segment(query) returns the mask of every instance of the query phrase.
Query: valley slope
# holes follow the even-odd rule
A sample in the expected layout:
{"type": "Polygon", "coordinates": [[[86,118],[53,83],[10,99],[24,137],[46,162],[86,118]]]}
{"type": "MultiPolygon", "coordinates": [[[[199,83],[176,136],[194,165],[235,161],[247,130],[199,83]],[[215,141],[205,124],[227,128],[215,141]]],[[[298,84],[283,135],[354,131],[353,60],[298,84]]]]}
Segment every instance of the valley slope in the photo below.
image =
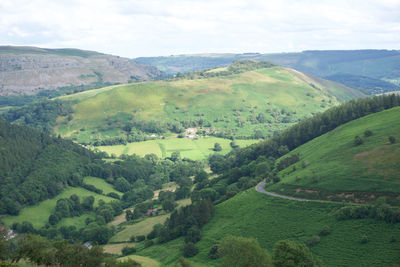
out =
{"type": "Polygon", "coordinates": [[[363,93],[336,83],[313,77],[288,68],[275,66],[235,74],[223,75],[224,69],[214,71],[216,77],[201,78],[197,77],[170,80],[112,86],[62,97],[58,99],[71,102],[73,110],[72,118],[60,117],[54,131],[65,137],[71,138],[82,143],[92,143],[115,137],[125,137],[130,134],[146,134],[150,136],[152,132],[158,136],[173,133],[179,134],[189,127],[194,127],[199,131],[207,131],[207,133],[222,137],[255,138],[270,136],[304,118],[338,104],[343,101],[363,96],[363,93]]]}
{"type": "Polygon", "coordinates": [[[282,181],[271,185],[266,189],[285,194],[307,198],[333,200],[339,201],[344,200],[356,202],[369,202],[374,201],[380,196],[384,196],[394,204],[399,204],[400,190],[400,182],[398,178],[400,174],[400,133],[400,108],[396,107],[391,109],[372,114],[347,123],[323,135],[318,137],[295,149],[281,159],[287,158],[297,154],[300,160],[296,163],[284,169],[277,174],[282,181]],[[355,144],[355,136],[361,137],[362,144],[355,144]],[[389,142],[390,135],[398,141],[394,143],[389,142]]]}

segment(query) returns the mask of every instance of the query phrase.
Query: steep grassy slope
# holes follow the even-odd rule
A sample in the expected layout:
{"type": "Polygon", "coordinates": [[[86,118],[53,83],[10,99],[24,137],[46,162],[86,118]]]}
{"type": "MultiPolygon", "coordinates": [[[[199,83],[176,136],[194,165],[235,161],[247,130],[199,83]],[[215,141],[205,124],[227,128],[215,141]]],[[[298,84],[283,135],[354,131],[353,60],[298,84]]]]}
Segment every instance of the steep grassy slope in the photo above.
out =
{"type": "Polygon", "coordinates": [[[131,80],[148,80],[156,77],[161,74],[156,68],[132,61],[126,58],[98,53],[91,51],[86,51],[75,49],[49,49],[30,47],[0,46],[0,95],[17,94],[32,94],[42,90],[51,89],[56,89],[61,87],[87,85],[96,83],[100,84],[109,83],[125,83],[131,80]]]}
{"type": "Polygon", "coordinates": [[[284,158],[294,154],[299,154],[300,161],[279,173],[280,182],[269,187],[267,189],[287,194],[315,198],[320,198],[337,200],[344,199],[358,201],[375,200],[379,195],[384,195],[397,202],[400,195],[400,141],[392,144],[388,141],[388,137],[392,136],[400,140],[400,108],[396,107],[355,120],[341,126],[299,147],[288,154],[284,158]],[[360,136],[364,142],[360,145],[355,145],[355,136],[360,136]],[[367,137],[364,133],[367,129],[372,131],[372,135],[367,137]]]}
{"type": "MultiPolygon", "coordinates": [[[[280,240],[289,239],[305,243],[312,235],[318,235],[324,225],[328,225],[332,230],[331,234],[321,237],[321,242],[311,248],[312,253],[321,258],[326,266],[389,266],[400,261],[400,256],[397,252],[400,248],[400,242],[390,242],[392,236],[400,237],[400,228],[395,225],[370,219],[338,221],[332,212],[342,206],[338,204],[326,203],[298,202],[274,198],[257,192],[252,188],[221,204],[215,206],[215,214],[211,221],[202,229],[202,240],[197,244],[200,250],[199,254],[189,260],[208,266],[219,266],[220,260],[211,260],[208,255],[210,248],[226,235],[244,236],[257,238],[262,246],[272,252],[273,245],[280,240]],[[367,235],[370,241],[367,245],[360,242],[363,235],[367,235]]],[[[137,252],[137,254],[153,258],[168,266],[172,266],[182,254],[180,249],[183,245],[183,239],[178,239],[167,243],[151,247],[137,252]]]]}
{"type": "Polygon", "coordinates": [[[279,67],[263,69],[225,76],[192,80],[188,79],[142,83],[114,86],[63,97],[60,99],[75,102],[73,118],[69,122],[66,117],[59,120],[55,131],[65,137],[69,137],[81,142],[91,142],[115,136],[123,136],[127,134],[123,129],[126,124],[131,122],[154,121],[156,125],[171,124],[178,124],[184,127],[194,121],[199,124],[230,136],[254,136],[257,131],[267,136],[317,112],[322,111],[342,101],[364,95],[358,91],[350,89],[338,84],[314,78],[290,69],[279,67]]]}

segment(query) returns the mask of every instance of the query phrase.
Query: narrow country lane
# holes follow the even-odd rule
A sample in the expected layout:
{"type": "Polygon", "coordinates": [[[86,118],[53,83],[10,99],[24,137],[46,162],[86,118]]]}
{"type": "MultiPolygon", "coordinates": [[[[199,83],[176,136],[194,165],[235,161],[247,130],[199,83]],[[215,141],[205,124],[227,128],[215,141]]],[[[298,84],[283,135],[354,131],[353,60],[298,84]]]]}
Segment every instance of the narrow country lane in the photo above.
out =
{"type": "Polygon", "coordinates": [[[263,181],[258,184],[257,184],[255,188],[258,192],[269,195],[275,197],[277,197],[290,200],[301,201],[312,201],[312,200],[297,198],[289,196],[282,195],[275,193],[266,191],[264,188],[266,183],[267,182],[263,181]]]}

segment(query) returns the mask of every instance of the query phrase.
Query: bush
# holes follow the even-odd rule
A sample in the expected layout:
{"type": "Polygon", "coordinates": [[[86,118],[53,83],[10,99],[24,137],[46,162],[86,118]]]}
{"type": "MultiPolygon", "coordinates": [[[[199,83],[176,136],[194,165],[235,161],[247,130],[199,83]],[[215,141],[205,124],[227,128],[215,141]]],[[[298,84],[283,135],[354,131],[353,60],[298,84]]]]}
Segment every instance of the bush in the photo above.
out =
{"type": "Polygon", "coordinates": [[[120,197],[117,193],[113,192],[111,192],[106,195],[108,196],[119,200],[120,198],[120,197]]]}
{"type": "Polygon", "coordinates": [[[153,245],[154,245],[154,244],[153,240],[146,240],[144,244],[144,247],[147,248],[153,245]]]}
{"type": "Polygon", "coordinates": [[[130,242],[135,242],[136,239],[134,235],[133,234],[130,238],[130,242]]]}
{"type": "Polygon", "coordinates": [[[329,235],[331,233],[331,229],[328,225],[324,225],[320,232],[320,235],[323,236],[329,235]]]}
{"type": "Polygon", "coordinates": [[[215,143],[214,145],[214,149],[212,150],[217,151],[221,151],[222,149],[221,145],[219,143],[215,143]]]}
{"type": "Polygon", "coordinates": [[[141,242],[145,240],[145,236],[144,235],[140,235],[136,237],[136,241],[139,242],[141,242]]]}
{"type": "Polygon", "coordinates": [[[365,130],[364,135],[366,137],[368,137],[372,135],[374,133],[370,130],[365,130]]]}
{"type": "Polygon", "coordinates": [[[197,253],[198,255],[199,250],[197,246],[194,243],[190,242],[188,243],[186,243],[183,249],[184,258],[185,257],[192,257],[196,255],[197,253]]]}
{"type": "Polygon", "coordinates": [[[354,141],[355,145],[357,146],[363,144],[364,141],[362,140],[360,136],[355,136],[354,141]]]}
{"type": "Polygon", "coordinates": [[[320,241],[320,237],[316,235],[313,236],[309,239],[307,241],[307,245],[311,247],[312,246],[313,246],[317,245],[320,241]]]}
{"type": "Polygon", "coordinates": [[[393,144],[397,141],[396,140],[394,136],[389,136],[389,138],[388,139],[391,144],[393,144]]]}
{"type": "Polygon", "coordinates": [[[395,235],[391,236],[390,242],[393,243],[397,241],[396,237],[394,236],[395,235]]]}
{"type": "Polygon", "coordinates": [[[135,253],[136,252],[136,248],[134,247],[126,247],[128,246],[124,247],[122,250],[122,253],[124,256],[135,253]]]}
{"type": "Polygon", "coordinates": [[[219,249],[218,245],[214,245],[210,248],[209,255],[210,259],[215,259],[219,258],[220,254],[219,256],[218,247],[219,249]]]}
{"type": "Polygon", "coordinates": [[[360,244],[365,244],[369,242],[368,236],[367,235],[363,235],[361,238],[360,242],[362,243],[360,244]]]}

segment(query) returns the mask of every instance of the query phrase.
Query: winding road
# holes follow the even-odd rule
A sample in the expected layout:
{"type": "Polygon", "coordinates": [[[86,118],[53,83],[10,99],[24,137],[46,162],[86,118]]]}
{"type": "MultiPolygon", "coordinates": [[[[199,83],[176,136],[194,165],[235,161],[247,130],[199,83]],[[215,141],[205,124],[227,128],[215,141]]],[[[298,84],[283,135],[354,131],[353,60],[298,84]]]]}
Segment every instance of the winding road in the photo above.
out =
{"type": "Polygon", "coordinates": [[[305,202],[312,201],[312,200],[297,198],[289,196],[283,195],[282,195],[275,193],[267,191],[264,188],[266,183],[267,182],[263,181],[258,184],[257,184],[255,188],[256,190],[257,191],[261,193],[266,194],[271,196],[280,198],[285,199],[299,201],[303,201],[305,202]]]}

